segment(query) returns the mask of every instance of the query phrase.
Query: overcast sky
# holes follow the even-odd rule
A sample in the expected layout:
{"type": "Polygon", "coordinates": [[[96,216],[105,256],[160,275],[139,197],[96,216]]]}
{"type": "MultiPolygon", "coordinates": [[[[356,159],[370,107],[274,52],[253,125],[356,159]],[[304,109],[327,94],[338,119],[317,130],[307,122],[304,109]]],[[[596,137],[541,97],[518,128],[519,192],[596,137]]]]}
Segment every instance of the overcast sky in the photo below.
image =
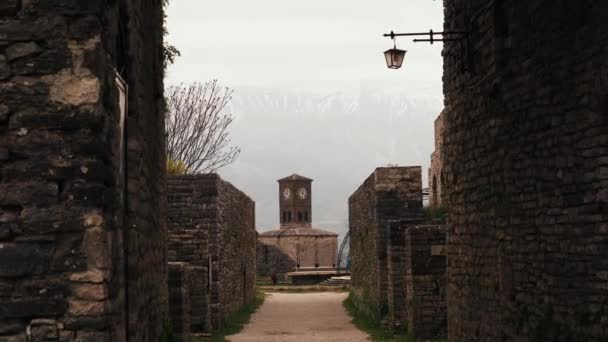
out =
{"type": "Polygon", "coordinates": [[[315,210],[325,216],[312,219],[342,232],[345,224],[347,198],[373,169],[388,162],[428,167],[433,138],[432,123],[442,107],[441,77],[442,73],[441,44],[415,44],[405,37],[397,41],[397,47],[409,50],[403,69],[395,71],[386,68],[383,51],[392,47],[391,39],[382,37],[382,33],[441,30],[443,19],[442,1],[428,0],[309,0],[305,1],[273,0],[223,0],[219,1],[171,0],[168,12],[169,41],[181,51],[182,55],[167,73],[166,85],[215,79],[236,90],[237,99],[232,109],[237,119],[233,139],[243,150],[239,163],[219,171],[221,175],[249,194],[258,204],[258,223],[262,231],[278,224],[276,179],[298,171],[316,179],[317,191],[313,201],[328,206],[328,201],[336,202],[334,210],[315,210]],[[275,148],[277,143],[302,145],[298,149],[307,150],[306,140],[293,140],[293,133],[288,129],[274,130],[267,128],[277,125],[277,120],[298,126],[306,124],[306,132],[310,138],[329,136],[342,144],[340,158],[330,158],[322,146],[310,144],[311,151],[301,158],[294,158],[275,148]],[[357,143],[386,139],[388,143],[374,147],[374,157],[359,162],[363,148],[357,143]],[[363,123],[367,120],[378,120],[372,131],[361,124],[349,125],[349,113],[356,113],[363,123]],[[324,99],[333,98],[331,111],[310,112],[324,99]],[[395,121],[404,126],[403,135],[394,132],[388,142],[387,130],[395,131],[395,121]],[[330,170],[335,161],[335,173],[319,171],[318,158],[323,158],[323,169],[330,170]],[[385,112],[376,113],[368,108],[375,103],[382,104],[385,112]],[[341,191],[324,192],[324,184],[335,184],[341,191]],[[352,180],[346,180],[339,173],[346,170],[354,174],[352,180]],[[263,130],[274,139],[258,139],[263,130]],[[254,170],[262,174],[255,178],[248,173],[254,170]],[[400,120],[388,119],[399,114],[400,120]],[[283,104],[277,109],[277,100],[283,104]],[[275,116],[261,115],[267,112],[275,116]]]}
{"type": "Polygon", "coordinates": [[[404,69],[397,72],[385,68],[382,52],[393,46],[390,39],[380,36],[393,30],[400,32],[415,32],[442,29],[443,10],[441,1],[425,0],[309,0],[305,1],[273,0],[230,0],[212,1],[190,0],[171,0],[168,23],[171,42],[179,48],[183,55],[168,73],[168,83],[195,81],[217,78],[233,87],[246,86],[285,86],[314,89],[344,86],[370,80],[387,82],[387,87],[398,87],[404,91],[420,82],[434,86],[436,92],[441,93],[441,45],[415,44],[408,38],[398,39],[398,46],[409,50],[404,69]]]}

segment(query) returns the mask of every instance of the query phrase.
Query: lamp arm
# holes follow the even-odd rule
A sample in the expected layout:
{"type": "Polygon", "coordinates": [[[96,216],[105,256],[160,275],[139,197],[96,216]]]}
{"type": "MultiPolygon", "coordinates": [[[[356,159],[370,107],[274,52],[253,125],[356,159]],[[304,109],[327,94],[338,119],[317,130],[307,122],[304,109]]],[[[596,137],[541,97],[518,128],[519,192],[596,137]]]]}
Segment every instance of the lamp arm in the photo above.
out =
{"type": "Polygon", "coordinates": [[[394,40],[395,37],[406,36],[429,36],[429,39],[417,39],[413,42],[431,42],[431,44],[436,41],[453,41],[466,38],[469,32],[463,31],[450,31],[434,32],[432,29],[428,32],[403,33],[396,33],[393,31],[387,34],[383,34],[384,37],[389,37],[394,40]],[[434,35],[440,35],[444,37],[443,39],[435,39],[434,35]],[[445,38],[445,36],[461,36],[457,38],[445,38]]]}

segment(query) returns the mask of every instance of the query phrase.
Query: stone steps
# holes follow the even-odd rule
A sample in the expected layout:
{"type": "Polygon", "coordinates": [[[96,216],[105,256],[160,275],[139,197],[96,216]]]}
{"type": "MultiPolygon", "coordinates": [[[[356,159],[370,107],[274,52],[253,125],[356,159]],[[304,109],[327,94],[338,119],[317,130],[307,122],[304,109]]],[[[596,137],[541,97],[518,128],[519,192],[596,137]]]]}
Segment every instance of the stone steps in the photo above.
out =
{"type": "Polygon", "coordinates": [[[324,286],[339,287],[349,286],[350,284],[350,277],[332,277],[330,278],[325,280],[318,285],[324,286]]]}

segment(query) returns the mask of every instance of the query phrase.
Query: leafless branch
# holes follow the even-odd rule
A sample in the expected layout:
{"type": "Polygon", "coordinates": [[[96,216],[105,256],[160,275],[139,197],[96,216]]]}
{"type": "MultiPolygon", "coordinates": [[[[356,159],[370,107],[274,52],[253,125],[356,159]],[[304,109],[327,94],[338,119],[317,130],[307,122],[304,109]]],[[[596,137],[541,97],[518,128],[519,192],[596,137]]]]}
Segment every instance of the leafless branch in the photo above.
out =
{"type": "Polygon", "coordinates": [[[219,169],[234,162],[240,153],[240,148],[231,145],[229,130],[234,118],[227,108],[233,94],[233,90],[219,85],[216,79],[206,83],[196,83],[186,86],[182,85],[170,87],[167,92],[167,112],[165,124],[166,128],[167,154],[169,160],[182,162],[191,173],[203,173],[214,172],[219,169]]]}

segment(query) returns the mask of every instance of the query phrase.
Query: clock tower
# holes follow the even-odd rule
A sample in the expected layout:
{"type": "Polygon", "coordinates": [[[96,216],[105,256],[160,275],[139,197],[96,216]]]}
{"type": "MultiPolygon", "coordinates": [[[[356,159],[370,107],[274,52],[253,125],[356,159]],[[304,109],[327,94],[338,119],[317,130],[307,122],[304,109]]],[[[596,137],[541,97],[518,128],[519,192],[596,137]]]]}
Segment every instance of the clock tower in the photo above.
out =
{"type": "Polygon", "coordinates": [[[279,191],[280,225],[281,229],[298,228],[310,228],[312,219],[311,203],[311,184],[313,180],[296,174],[278,180],[279,186],[279,191]]]}

